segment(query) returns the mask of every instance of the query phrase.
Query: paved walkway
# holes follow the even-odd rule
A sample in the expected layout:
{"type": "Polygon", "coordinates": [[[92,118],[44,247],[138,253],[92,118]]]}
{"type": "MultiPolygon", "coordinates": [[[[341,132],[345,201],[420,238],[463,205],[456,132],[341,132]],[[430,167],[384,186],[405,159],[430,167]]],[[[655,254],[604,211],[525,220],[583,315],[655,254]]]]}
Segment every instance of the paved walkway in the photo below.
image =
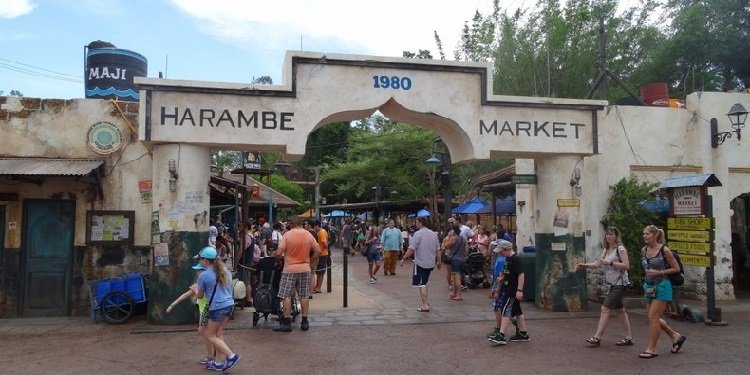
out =
{"type": "MultiPolygon", "coordinates": [[[[368,284],[365,259],[359,255],[351,259],[348,308],[343,308],[341,254],[334,252],[334,288],[331,293],[315,294],[311,306],[311,331],[301,332],[296,324],[293,333],[279,333],[270,331],[277,323],[271,319],[252,328],[252,308],[238,311],[226,334],[228,344],[244,358],[233,373],[383,374],[442,374],[498,372],[500,364],[519,374],[619,373],[665,374],[745,373],[747,358],[747,338],[750,331],[750,301],[718,302],[730,327],[709,327],[702,324],[669,321],[674,328],[689,338],[680,355],[669,354],[669,339],[663,336],[658,344],[659,359],[640,360],[637,355],[646,346],[648,327],[643,309],[630,309],[635,346],[618,348],[613,343],[621,337],[621,329],[614,318],[599,348],[588,348],[583,340],[593,334],[598,317],[599,303],[589,303],[587,311],[578,313],[551,312],[538,309],[530,302],[523,303],[532,341],[499,347],[488,342],[484,336],[494,324],[486,289],[468,290],[462,302],[450,301],[444,271],[433,274],[430,291],[432,312],[417,313],[418,294],[410,285],[410,267],[398,268],[398,276],[380,276],[378,284],[368,284]]],[[[92,324],[89,317],[16,319],[0,319],[0,366],[5,374],[35,374],[77,375],[83,373],[118,374],[206,374],[196,360],[205,353],[192,325],[160,326],[147,324],[143,315],[137,315],[124,325],[92,324]]],[[[705,312],[705,302],[689,302],[695,305],[705,312]]]]}

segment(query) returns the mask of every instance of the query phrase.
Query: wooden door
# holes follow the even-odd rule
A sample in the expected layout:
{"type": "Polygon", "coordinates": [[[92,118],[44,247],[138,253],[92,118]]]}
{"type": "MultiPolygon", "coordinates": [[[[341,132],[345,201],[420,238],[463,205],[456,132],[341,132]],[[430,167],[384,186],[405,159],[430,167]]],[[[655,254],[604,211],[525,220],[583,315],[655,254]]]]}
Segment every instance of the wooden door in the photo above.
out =
{"type": "Polygon", "coordinates": [[[71,310],[70,301],[75,222],[75,201],[67,200],[24,200],[22,263],[23,275],[21,317],[45,317],[69,315],[71,310]]]}

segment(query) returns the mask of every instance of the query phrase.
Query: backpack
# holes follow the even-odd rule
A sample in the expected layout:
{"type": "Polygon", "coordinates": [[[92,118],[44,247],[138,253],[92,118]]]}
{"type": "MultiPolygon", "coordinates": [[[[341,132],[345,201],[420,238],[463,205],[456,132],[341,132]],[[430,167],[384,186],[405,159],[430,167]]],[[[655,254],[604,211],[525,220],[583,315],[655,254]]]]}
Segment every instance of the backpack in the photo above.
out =
{"type": "Polygon", "coordinates": [[[254,299],[253,304],[256,310],[257,311],[263,313],[272,313],[276,311],[275,308],[276,296],[275,296],[271,287],[269,284],[259,284],[255,291],[254,299]]]}
{"type": "MultiPolygon", "coordinates": [[[[679,271],[680,272],[668,275],[670,281],[673,286],[680,286],[684,285],[685,280],[684,273],[684,268],[678,253],[672,250],[672,254],[675,259],[679,267],[679,271]]],[[[663,251],[664,247],[663,245],[660,250],[661,256],[664,257],[663,251]]]]}

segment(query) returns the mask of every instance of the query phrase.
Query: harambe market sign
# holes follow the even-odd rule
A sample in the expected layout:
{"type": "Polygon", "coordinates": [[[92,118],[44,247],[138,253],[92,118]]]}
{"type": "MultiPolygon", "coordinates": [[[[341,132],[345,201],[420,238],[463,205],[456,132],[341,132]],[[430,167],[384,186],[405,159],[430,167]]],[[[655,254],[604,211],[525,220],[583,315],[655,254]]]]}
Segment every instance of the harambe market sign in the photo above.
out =
{"type": "Polygon", "coordinates": [[[435,130],[447,145],[454,162],[516,155],[559,154],[591,155],[598,152],[596,138],[599,112],[607,103],[603,101],[499,96],[492,95],[491,68],[486,64],[295,52],[288,52],[284,64],[283,85],[275,86],[137,78],[135,83],[141,87],[141,123],[139,136],[142,141],[157,143],[178,142],[234,149],[283,152],[291,156],[303,156],[308,135],[318,128],[330,123],[360,120],[378,111],[392,120],[435,130]]]}

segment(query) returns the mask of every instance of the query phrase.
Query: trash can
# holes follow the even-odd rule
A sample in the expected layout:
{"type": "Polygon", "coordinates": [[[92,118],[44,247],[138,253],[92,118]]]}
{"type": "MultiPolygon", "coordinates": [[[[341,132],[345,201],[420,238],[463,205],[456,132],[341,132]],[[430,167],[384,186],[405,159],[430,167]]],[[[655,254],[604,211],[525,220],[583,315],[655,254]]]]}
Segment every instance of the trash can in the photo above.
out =
{"type": "Polygon", "coordinates": [[[527,301],[534,301],[536,294],[536,254],[534,246],[525,246],[522,253],[520,255],[525,276],[524,278],[523,299],[527,301]]]}

